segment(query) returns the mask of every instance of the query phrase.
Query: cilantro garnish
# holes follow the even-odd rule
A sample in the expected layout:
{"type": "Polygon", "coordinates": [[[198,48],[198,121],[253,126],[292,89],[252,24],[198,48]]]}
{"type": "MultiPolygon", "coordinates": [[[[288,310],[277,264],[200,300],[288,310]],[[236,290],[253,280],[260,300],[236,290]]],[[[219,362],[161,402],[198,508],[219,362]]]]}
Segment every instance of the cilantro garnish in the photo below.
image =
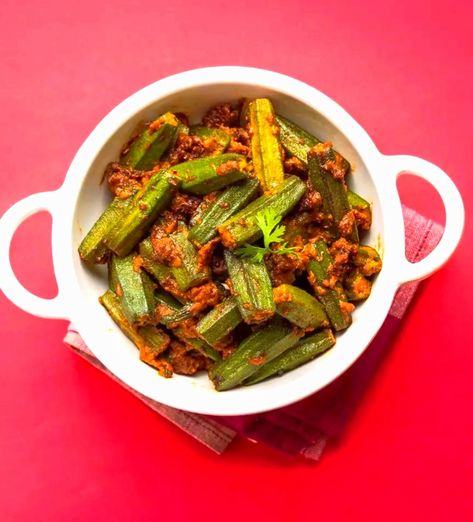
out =
{"type": "Polygon", "coordinates": [[[273,254],[288,254],[293,253],[297,250],[293,247],[287,247],[287,242],[283,242],[283,237],[285,230],[285,225],[280,224],[282,217],[273,208],[269,207],[259,211],[255,218],[257,224],[263,233],[263,239],[264,247],[257,246],[246,243],[244,246],[236,250],[235,253],[240,256],[249,258],[256,263],[263,261],[265,255],[270,253],[273,254]],[[273,250],[270,245],[275,243],[280,244],[279,248],[273,250]]]}

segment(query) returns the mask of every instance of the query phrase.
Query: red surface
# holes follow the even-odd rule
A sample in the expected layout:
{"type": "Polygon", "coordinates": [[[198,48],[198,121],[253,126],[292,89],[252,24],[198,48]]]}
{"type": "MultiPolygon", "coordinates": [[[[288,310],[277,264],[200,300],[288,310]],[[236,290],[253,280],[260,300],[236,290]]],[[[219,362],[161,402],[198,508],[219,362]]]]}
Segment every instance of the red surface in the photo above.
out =
{"type": "MultiPolygon", "coordinates": [[[[472,230],[468,223],[461,247],[448,265],[424,284],[387,359],[345,437],[316,465],[291,460],[245,441],[236,441],[224,456],[216,456],[141,404],[138,400],[69,351],[61,343],[66,323],[29,317],[0,295],[1,338],[0,363],[0,521],[62,520],[127,521],[162,519],[170,515],[179,519],[274,520],[317,518],[324,520],[472,520],[471,479],[473,470],[471,396],[473,352],[471,348],[472,230]]],[[[472,209],[471,158],[472,88],[472,4],[468,1],[305,2],[301,0],[264,2],[242,0],[238,3],[170,1],[60,2],[3,0],[0,6],[1,128],[0,211],[32,192],[58,188],[77,148],[95,125],[114,105],[137,89],[168,74],[195,67],[222,64],[254,65],[286,73],[316,86],[339,102],[363,125],[384,153],[410,153],[425,157],[448,171],[464,196],[468,216],[472,209]]],[[[55,294],[49,251],[49,219],[38,215],[22,227],[14,240],[13,264],[29,288],[47,297],[55,294]]],[[[442,205],[422,183],[402,182],[405,202],[441,220],[442,205]]]]}

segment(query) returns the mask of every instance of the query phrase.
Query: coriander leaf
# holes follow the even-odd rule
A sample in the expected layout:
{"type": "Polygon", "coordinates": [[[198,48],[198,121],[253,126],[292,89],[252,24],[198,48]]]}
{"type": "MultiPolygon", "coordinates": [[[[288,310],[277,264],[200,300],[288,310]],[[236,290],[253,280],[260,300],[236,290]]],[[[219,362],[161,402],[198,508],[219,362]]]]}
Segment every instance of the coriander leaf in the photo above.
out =
{"type": "Polygon", "coordinates": [[[252,261],[256,263],[263,261],[264,257],[268,249],[248,244],[245,244],[244,246],[236,250],[235,253],[243,257],[251,258],[252,261]]]}
{"type": "Polygon", "coordinates": [[[271,252],[277,254],[296,254],[297,256],[297,251],[296,247],[287,247],[287,242],[283,242],[285,243],[280,244],[280,245],[276,250],[272,250],[271,252]]]}
{"type": "Polygon", "coordinates": [[[283,236],[285,229],[285,225],[278,225],[283,217],[270,207],[258,212],[255,218],[256,222],[263,233],[264,239],[264,246],[268,249],[271,243],[278,243],[282,241],[283,236]]]}
{"type": "Polygon", "coordinates": [[[287,242],[282,243],[285,230],[285,225],[280,224],[282,216],[269,206],[256,214],[255,221],[263,233],[263,237],[264,247],[255,246],[247,243],[242,247],[236,250],[235,253],[240,256],[250,258],[254,263],[262,262],[266,254],[289,254],[293,253],[297,255],[296,247],[287,247],[287,242]],[[270,245],[275,243],[280,246],[273,250],[270,245]]]}

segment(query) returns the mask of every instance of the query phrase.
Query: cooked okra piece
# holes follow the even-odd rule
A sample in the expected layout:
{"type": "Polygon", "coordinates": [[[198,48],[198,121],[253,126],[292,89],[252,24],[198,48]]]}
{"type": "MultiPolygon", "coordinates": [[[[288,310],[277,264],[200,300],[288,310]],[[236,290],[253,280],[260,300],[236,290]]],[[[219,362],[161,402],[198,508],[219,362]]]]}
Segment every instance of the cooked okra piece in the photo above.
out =
{"type": "Polygon", "coordinates": [[[352,208],[363,210],[371,208],[369,202],[356,193],[350,190],[347,190],[347,196],[348,202],[351,208],[352,208]]]}
{"type": "Polygon", "coordinates": [[[259,182],[255,179],[249,179],[238,183],[227,188],[213,201],[209,204],[205,203],[206,207],[199,215],[195,223],[191,228],[189,232],[189,238],[203,245],[217,235],[217,227],[222,223],[251,202],[258,195],[259,189],[259,182]]]}
{"type": "MultiPolygon", "coordinates": [[[[279,115],[276,115],[276,123],[278,124],[280,131],[279,135],[281,143],[286,151],[291,155],[299,159],[303,164],[307,165],[307,153],[312,147],[321,142],[320,140],[289,120],[279,115]]],[[[345,172],[350,170],[350,163],[337,152],[334,151],[335,156],[341,158],[342,165],[345,172]]]]}
{"type": "Polygon", "coordinates": [[[274,376],[279,376],[300,366],[317,357],[335,345],[335,337],[330,329],[325,329],[301,340],[294,346],[263,366],[243,383],[246,385],[252,385],[274,376]]]}
{"type": "Polygon", "coordinates": [[[114,258],[117,256],[112,255],[109,260],[107,268],[108,270],[108,288],[118,296],[122,296],[122,289],[119,281],[116,261],[114,258]]]}
{"type": "MultiPolygon", "coordinates": [[[[176,118],[171,113],[167,113],[148,126],[130,145],[126,154],[122,156],[121,163],[131,168],[146,170],[147,162],[155,159],[157,161],[169,144],[175,133],[176,118]],[[158,130],[157,125],[162,123],[158,130]]],[[[83,260],[93,263],[103,263],[107,261],[109,250],[103,241],[120,220],[124,212],[131,204],[133,197],[129,197],[125,200],[115,198],[83,240],[79,248],[79,254],[83,260]]]]}
{"type": "Polygon", "coordinates": [[[179,266],[172,266],[171,271],[180,290],[185,291],[192,287],[202,283],[208,279],[210,274],[208,266],[200,266],[198,254],[194,246],[188,237],[188,229],[182,224],[177,231],[169,235],[169,239],[171,239],[178,254],[179,262],[179,266]]]}
{"type": "Polygon", "coordinates": [[[162,305],[167,308],[162,310],[165,315],[170,315],[178,312],[182,309],[184,305],[177,300],[174,296],[163,290],[159,289],[159,290],[155,292],[155,299],[156,305],[162,305]]]}
{"type": "Polygon", "coordinates": [[[221,189],[236,182],[247,178],[245,171],[247,166],[246,159],[240,154],[227,153],[215,156],[211,156],[188,161],[171,167],[170,171],[174,173],[182,180],[181,189],[186,192],[202,195],[221,189]]]}
{"type": "Polygon", "coordinates": [[[382,262],[381,258],[376,250],[372,247],[365,245],[359,245],[357,253],[354,258],[353,261],[355,265],[360,271],[363,275],[367,276],[371,276],[379,273],[382,267],[382,262]]]}
{"type": "Polygon", "coordinates": [[[209,372],[209,376],[218,391],[228,390],[237,386],[252,375],[257,372],[262,365],[269,362],[294,345],[299,340],[302,335],[302,331],[293,327],[286,321],[276,320],[262,329],[257,331],[242,341],[240,345],[232,355],[220,363],[211,368],[209,372]]]}
{"type": "Polygon", "coordinates": [[[156,279],[159,283],[163,283],[168,279],[172,277],[172,272],[171,268],[155,259],[151,239],[148,237],[139,244],[138,250],[140,255],[142,259],[142,264],[144,269],[156,279]]]}
{"type": "Polygon", "coordinates": [[[254,171],[262,186],[264,191],[271,191],[281,183],[284,178],[284,174],[282,158],[278,136],[279,129],[275,122],[275,115],[273,107],[269,99],[263,98],[251,101],[248,106],[248,114],[251,136],[251,141],[252,159],[254,171]]]}
{"type": "Polygon", "coordinates": [[[109,265],[109,277],[111,288],[119,297],[125,314],[129,322],[134,323],[142,324],[151,320],[154,315],[154,309],[155,305],[154,294],[155,286],[147,274],[139,269],[134,262],[134,254],[123,258],[112,256],[109,265]]]}
{"type": "Polygon", "coordinates": [[[131,204],[132,197],[124,200],[116,198],[112,201],[87,234],[82,241],[79,247],[79,252],[80,258],[84,261],[95,264],[102,263],[106,263],[108,259],[110,251],[105,244],[104,240],[116,224],[121,219],[122,215],[131,204]]]}
{"type": "Polygon", "coordinates": [[[169,160],[170,155],[177,146],[178,140],[181,135],[189,135],[190,131],[189,127],[181,121],[179,120],[176,131],[167,149],[165,154],[162,156],[161,160],[163,163],[169,160]]]}
{"type": "Polygon", "coordinates": [[[176,145],[178,139],[181,134],[185,135],[189,135],[190,131],[189,127],[182,122],[180,120],[174,137],[172,141],[164,158],[163,157],[164,160],[176,145]]]}
{"type": "Polygon", "coordinates": [[[344,287],[346,295],[349,301],[357,301],[367,299],[371,293],[372,283],[369,279],[362,274],[359,269],[353,269],[346,277],[344,283],[344,287]]]}
{"type": "Polygon", "coordinates": [[[367,231],[371,228],[372,219],[371,204],[356,193],[349,190],[348,189],[347,194],[348,202],[350,206],[355,212],[355,219],[359,230],[367,231]]]}
{"type": "Polygon", "coordinates": [[[232,286],[232,292],[236,298],[240,313],[244,321],[249,324],[259,323],[267,319],[273,315],[275,311],[275,305],[270,277],[264,261],[257,263],[235,255],[228,251],[225,251],[224,256],[232,286]]]}
{"type": "Polygon", "coordinates": [[[291,211],[298,202],[306,190],[306,186],[304,182],[296,176],[288,176],[279,186],[275,188],[271,195],[264,195],[259,197],[234,215],[217,228],[223,243],[226,248],[233,249],[247,242],[251,243],[262,237],[263,233],[256,220],[258,213],[262,210],[268,208],[272,208],[276,214],[283,217],[291,211]]]}
{"type": "Polygon", "coordinates": [[[180,185],[180,179],[168,172],[161,170],[152,176],[143,189],[135,195],[131,204],[124,212],[111,231],[105,238],[105,243],[109,249],[119,256],[126,256],[134,248],[147,232],[156,219],[159,213],[169,205],[173,195],[180,185]]]}
{"type": "Polygon", "coordinates": [[[328,319],[323,307],[315,298],[303,290],[290,284],[282,284],[273,289],[273,294],[277,313],[295,325],[306,330],[313,330],[322,326],[328,326],[328,319]]]}
{"type": "Polygon", "coordinates": [[[187,345],[198,351],[215,362],[221,360],[220,354],[211,346],[202,340],[196,337],[190,337],[185,328],[178,323],[191,317],[190,308],[191,304],[182,305],[170,295],[165,292],[156,292],[155,298],[157,303],[156,308],[159,322],[169,328],[175,335],[178,338],[187,345]]]}
{"type": "Polygon", "coordinates": [[[331,324],[337,332],[348,327],[351,323],[351,317],[344,302],[341,298],[345,298],[342,287],[338,282],[334,288],[326,286],[330,279],[330,267],[333,260],[324,241],[320,240],[315,243],[318,256],[317,259],[309,261],[308,266],[309,280],[319,300],[324,307],[331,324]]]}
{"type": "Polygon", "coordinates": [[[147,326],[137,327],[138,334],[145,340],[144,346],[140,346],[140,358],[142,358],[144,354],[148,353],[148,354],[152,353],[153,357],[162,354],[168,347],[170,343],[170,337],[163,330],[153,325],[145,325],[147,326]]]}
{"type": "Polygon", "coordinates": [[[217,351],[211,346],[204,341],[198,338],[188,338],[184,339],[182,338],[181,340],[203,355],[215,362],[221,361],[221,357],[218,351],[217,351]]]}
{"type": "Polygon", "coordinates": [[[191,317],[192,315],[191,309],[192,303],[181,304],[171,295],[163,291],[159,291],[155,293],[155,299],[156,305],[160,305],[158,308],[159,322],[164,325],[168,326],[191,317]]]}
{"type": "Polygon", "coordinates": [[[146,126],[145,130],[132,140],[120,158],[120,163],[125,166],[133,169],[146,171],[152,169],[161,158],[175,138],[180,122],[173,114],[168,112],[164,114],[146,126]]]}
{"type": "Polygon", "coordinates": [[[192,317],[191,307],[192,309],[192,303],[187,303],[179,310],[172,313],[171,315],[163,316],[160,320],[161,323],[166,326],[172,325],[192,317]]]}
{"type": "Polygon", "coordinates": [[[344,173],[341,160],[337,162],[337,158],[329,143],[319,143],[309,151],[308,156],[309,178],[315,190],[319,192],[322,197],[322,204],[324,211],[332,216],[334,225],[334,232],[338,235],[342,235],[354,242],[358,242],[358,235],[356,223],[353,216],[351,216],[351,209],[348,200],[346,187],[344,181],[344,173]]]}
{"type": "Polygon", "coordinates": [[[170,344],[170,337],[158,328],[153,326],[134,327],[128,320],[122,307],[120,297],[110,290],[99,298],[99,302],[103,305],[113,320],[127,337],[136,345],[138,349],[144,353],[152,353],[156,356],[164,352],[170,344]]]}
{"type": "Polygon", "coordinates": [[[207,140],[213,139],[217,144],[217,148],[216,152],[223,153],[228,146],[230,142],[231,138],[230,134],[220,129],[196,125],[190,128],[190,134],[207,140]]]}
{"type": "Polygon", "coordinates": [[[198,322],[196,329],[199,334],[209,345],[213,346],[226,336],[238,326],[242,322],[242,317],[238,305],[237,299],[233,296],[226,299],[217,305],[198,322]]]}

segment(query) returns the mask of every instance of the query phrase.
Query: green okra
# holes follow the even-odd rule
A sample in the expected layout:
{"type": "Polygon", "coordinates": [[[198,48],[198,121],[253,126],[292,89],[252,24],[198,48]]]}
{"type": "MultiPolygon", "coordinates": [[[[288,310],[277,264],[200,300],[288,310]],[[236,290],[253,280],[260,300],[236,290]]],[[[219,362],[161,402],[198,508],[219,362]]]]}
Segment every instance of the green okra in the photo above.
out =
{"type": "Polygon", "coordinates": [[[242,317],[238,305],[237,299],[232,296],[218,304],[199,321],[196,328],[199,334],[209,345],[214,346],[238,326],[242,322],[242,317]]]}
{"type": "Polygon", "coordinates": [[[173,277],[171,268],[155,259],[151,239],[148,237],[139,244],[138,251],[142,259],[143,268],[157,280],[160,284],[165,283],[166,280],[173,277]]]}
{"type": "Polygon", "coordinates": [[[109,257],[110,251],[105,244],[105,239],[130,205],[133,197],[125,199],[114,198],[84,238],[81,243],[78,250],[81,259],[86,262],[95,264],[106,263],[109,257]]]}
{"type": "Polygon", "coordinates": [[[372,215],[371,206],[368,201],[364,199],[358,194],[348,190],[347,193],[348,202],[350,206],[350,208],[355,210],[355,218],[359,231],[366,231],[370,229],[372,221],[372,215]]]}
{"type": "Polygon", "coordinates": [[[165,154],[164,154],[161,159],[164,163],[169,160],[170,155],[177,146],[180,135],[189,135],[190,131],[189,127],[181,121],[179,120],[177,128],[171,141],[167,149],[165,154]]]}
{"type": "Polygon", "coordinates": [[[225,251],[224,256],[232,286],[232,291],[236,299],[240,313],[244,321],[249,324],[262,322],[272,316],[275,311],[275,305],[270,277],[264,261],[257,263],[235,255],[228,251],[225,251]]]}
{"type": "Polygon", "coordinates": [[[184,305],[178,301],[175,297],[165,291],[161,290],[155,291],[155,299],[156,305],[162,305],[164,306],[169,310],[165,313],[170,315],[177,313],[181,311],[184,305]]]}
{"type": "MultiPolygon", "coordinates": [[[[173,324],[168,318],[174,316],[179,313],[181,313],[183,309],[188,310],[186,306],[177,301],[173,296],[160,289],[156,291],[154,296],[156,305],[156,310],[158,321],[162,324],[173,324]]],[[[185,316],[187,317],[182,317],[181,320],[187,319],[190,315],[185,316]]]]}
{"type": "Polygon", "coordinates": [[[300,238],[306,243],[311,239],[311,233],[313,228],[312,223],[308,223],[306,217],[300,215],[293,218],[283,222],[285,227],[283,237],[284,242],[287,242],[289,246],[293,246],[295,241],[297,243],[300,238]]]}
{"type": "Polygon", "coordinates": [[[340,283],[336,284],[335,288],[327,287],[324,283],[330,279],[330,267],[333,261],[325,242],[321,240],[314,243],[318,254],[317,259],[309,261],[308,266],[309,281],[311,284],[317,297],[323,306],[330,321],[334,329],[338,331],[345,329],[351,324],[351,315],[343,308],[342,301],[345,297],[340,283]]]}
{"type": "Polygon", "coordinates": [[[376,249],[367,245],[359,245],[357,253],[353,260],[354,265],[358,268],[361,273],[366,276],[372,276],[380,272],[382,265],[382,261],[380,256],[376,249]]]}
{"type": "Polygon", "coordinates": [[[369,209],[370,205],[368,201],[367,201],[358,194],[350,190],[347,190],[347,196],[348,202],[351,208],[353,208],[361,210],[369,209]]]}
{"type": "MultiPolygon", "coordinates": [[[[321,142],[318,138],[312,135],[291,121],[285,118],[280,115],[276,115],[275,119],[280,131],[279,135],[281,143],[286,151],[292,156],[296,157],[305,165],[307,165],[307,154],[309,150],[317,144],[321,142]]],[[[347,173],[350,169],[350,165],[348,161],[339,154],[338,152],[334,151],[335,157],[340,156],[344,171],[347,173]]]]}
{"type": "Polygon", "coordinates": [[[221,361],[221,357],[218,351],[204,341],[198,338],[185,338],[187,339],[181,338],[185,343],[203,355],[215,362],[221,361]]]}
{"type": "Polygon", "coordinates": [[[170,343],[170,337],[161,329],[153,325],[145,325],[147,326],[137,327],[138,334],[145,340],[144,346],[140,346],[140,352],[145,348],[152,352],[154,357],[155,356],[162,354],[168,347],[170,343]]]}
{"type": "Polygon", "coordinates": [[[209,204],[205,203],[206,207],[199,215],[189,232],[189,239],[193,240],[200,244],[204,244],[217,235],[217,227],[241,209],[250,203],[258,195],[259,189],[259,182],[255,179],[247,179],[247,180],[239,182],[227,188],[213,201],[209,204]]]}
{"type": "Polygon", "coordinates": [[[273,289],[274,300],[275,300],[277,313],[295,325],[306,330],[313,330],[322,326],[328,326],[328,319],[323,307],[319,301],[302,289],[289,284],[282,284],[273,289]]]}
{"type": "Polygon", "coordinates": [[[146,348],[156,354],[160,354],[166,350],[170,342],[169,336],[159,329],[154,326],[149,326],[135,327],[129,322],[125,314],[121,303],[121,299],[111,290],[107,290],[107,292],[99,298],[99,302],[103,305],[113,320],[119,327],[124,334],[141,350],[146,348]]]}
{"type": "Polygon", "coordinates": [[[201,339],[189,337],[185,330],[179,322],[187,319],[192,316],[191,309],[191,303],[184,305],[181,304],[170,295],[165,292],[160,291],[155,294],[155,298],[158,305],[157,308],[158,319],[160,323],[167,326],[173,333],[176,337],[189,346],[216,362],[221,360],[220,354],[211,346],[201,339]]]}
{"type": "Polygon", "coordinates": [[[185,124],[183,122],[179,121],[177,129],[174,137],[169,147],[165,157],[169,156],[168,155],[176,145],[180,135],[189,135],[190,131],[189,127],[185,124]]]}
{"type": "Polygon", "coordinates": [[[276,319],[262,329],[255,332],[241,342],[235,352],[226,359],[210,369],[209,376],[218,391],[228,390],[237,386],[257,372],[262,365],[269,362],[294,345],[302,335],[302,331],[294,328],[287,322],[276,319]]]}
{"type": "Polygon", "coordinates": [[[117,256],[111,255],[108,264],[107,268],[108,278],[108,288],[117,295],[121,295],[122,291],[118,275],[116,259],[113,259],[117,256]]]}
{"type": "Polygon", "coordinates": [[[154,121],[148,124],[144,130],[130,142],[120,159],[120,163],[129,168],[146,171],[152,169],[162,157],[175,138],[179,125],[179,120],[171,113],[165,113],[154,121]]]}
{"type": "MultiPolygon", "coordinates": [[[[334,230],[337,236],[341,233],[340,224],[345,216],[351,209],[348,201],[347,192],[343,179],[337,179],[331,169],[336,171],[338,168],[335,154],[332,148],[327,144],[320,144],[310,150],[308,156],[309,178],[315,190],[319,192],[322,197],[322,204],[323,210],[333,218],[334,230]]],[[[343,231],[343,235],[347,237],[352,241],[357,243],[359,241],[356,223],[354,220],[348,230],[343,231]]]]}
{"type": "Polygon", "coordinates": [[[188,238],[188,229],[182,224],[177,231],[169,235],[176,249],[179,253],[180,265],[170,269],[180,290],[185,291],[190,288],[198,285],[208,280],[210,273],[208,266],[200,266],[198,254],[194,246],[188,238]]]}
{"type": "Polygon", "coordinates": [[[250,101],[247,110],[251,135],[252,160],[255,173],[264,191],[271,191],[283,182],[284,178],[284,172],[281,151],[278,136],[278,128],[275,122],[275,114],[271,101],[266,98],[261,98],[250,101]]]}
{"type": "Polygon", "coordinates": [[[227,153],[215,156],[209,156],[181,163],[170,168],[170,170],[182,180],[181,190],[187,192],[200,195],[209,193],[223,188],[236,182],[247,178],[245,171],[247,166],[246,159],[241,154],[227,153]]]}
{"type": "Polygon", "coordinates": [[[125,315],[130,323],[135,323],[142,324],[151,320],[154,315],[154,308],[155,304],[154,295],[155,285],[150,279],[148,275],[135,267],[134,258],[133,254],[123,258],[112,256],[109,263],[110,282],[112,286],[111,290],[115,292],[119,297],[125,315]]]}
{"type": "Polygon", "coordinates": [[[205,127],[205,126],[196,125],[190,127],[190,135],[198,136],[203,139],[213,139],[217,144],[217,152],[222,153],[226,150],[230,142],[231,138],[230,134],[221,129],[205,127]]]}
{"type": "Polygon", "coordinates": [[[105,239],[105,243],[109,249],[119,256],[126,256],[138,243],[142,239],[156,219],[159,213],[168,206],[175,192],[179,187],[180,183],[180,179],[168,172],[161,170],[152,176],[142,190],[135,195],[131,204],[122,215],[105,239]]]}
{"type": "Polygon", "coordinates": [[[297,344],[263,366],[243,383],[246,385],[252,385],[274,376],[280,376],[312,360],[333,347],[336,341],[331,329],[326,329],[302,339],[297,344]]]}
{"type": "Polygon", "coordinates": [[[296,176],[290,176],[274,189],[271,195],[266,194],[258,198],[228,219],[221,225],[217,229],[222,239],[222,242],[226,248],[233,249],[246,243],[251,243],[262,237],[263,233],[256,220],[258,213],[262,210],[268,208],[272,208],[277,214],[283,217],[291,211],[305,192],[306,186],[304,182],[296,176]]]}
{"type": "Polygon", "coordinates": [[[349,301],[357,301],[367,299],[371,293],[372,283],[369,279],[362,274],[359,269],[355,268],[346,277],[344,281],[344,289],[347,297],[349,301]]]}
{"type": "Polygon", "coordinates": [[[160,290],[154,294],[156,305],[162,305],[158,308],[159,322],[164,325],[168,326],[190,318],[192,315],[192,303],[181,304],[171,295],[166,292],[160,290]]]}

